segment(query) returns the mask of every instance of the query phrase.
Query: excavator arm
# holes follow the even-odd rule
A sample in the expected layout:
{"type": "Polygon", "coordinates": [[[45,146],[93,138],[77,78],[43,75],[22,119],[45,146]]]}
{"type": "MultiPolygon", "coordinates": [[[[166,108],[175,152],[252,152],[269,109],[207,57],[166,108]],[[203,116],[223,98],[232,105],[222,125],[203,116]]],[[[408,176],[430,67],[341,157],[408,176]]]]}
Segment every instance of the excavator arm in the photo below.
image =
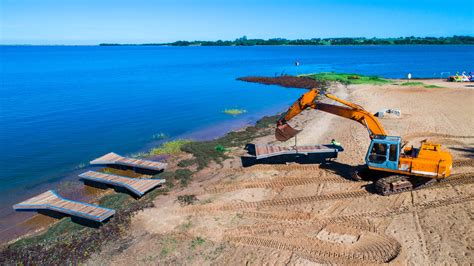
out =
{"type": "Polygon", "coordinates": [[[356,121],[365,126],[369,133],[370,138],[372,139],[377,135],[386,135],[385,130],[375,116],[374,116],[359,105],[340,99],[331,94],[325,94],[325,96],[344,105],[342,106],[318,102],[317,97],[319,94],[319,90],[313,89],[301,96],[280,118],[277,122],[277,126],[275,134],[276,139],[280,141],[285,141],[295,136],[300,131],[291,127],[288,122],[304,110],[308,108],[319,110],[346,118],[356,121]]]}

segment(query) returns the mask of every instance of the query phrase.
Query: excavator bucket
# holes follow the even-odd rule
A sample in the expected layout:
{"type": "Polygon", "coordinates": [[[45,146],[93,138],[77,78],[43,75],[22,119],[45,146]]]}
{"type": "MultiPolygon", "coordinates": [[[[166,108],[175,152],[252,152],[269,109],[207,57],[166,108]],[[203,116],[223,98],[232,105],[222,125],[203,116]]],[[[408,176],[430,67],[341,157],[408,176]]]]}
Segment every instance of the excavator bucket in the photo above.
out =
{"type": "Polygon", "coordinates": [[[280,141],[285,141],[292,138],[298,134],[301,130],[297,130],[293,128],[288,124],[278,125],[275,131],[275,138],[280,141]]]}

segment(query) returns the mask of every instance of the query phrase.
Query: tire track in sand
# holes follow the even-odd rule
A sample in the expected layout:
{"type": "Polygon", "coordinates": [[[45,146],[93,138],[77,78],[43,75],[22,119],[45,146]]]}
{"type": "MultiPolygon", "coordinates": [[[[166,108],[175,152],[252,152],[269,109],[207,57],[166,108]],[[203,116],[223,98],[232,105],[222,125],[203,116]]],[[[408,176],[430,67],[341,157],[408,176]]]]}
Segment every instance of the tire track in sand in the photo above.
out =
{"type": "Polygon", "coordinates": [[[316,262],[347,263],[357,263],[368,262],[381,263],[390,261],[400,254],[401,247],[400,243],[395,239],[382,233],[366,231],[357,228],[353,228],[349,225],[340,225],[332,224],[323,227],[310,225],[305,227],[292,230],[288,235],[275,235],[274,231],[269,235],[250,235],[240,232],[233,234],[227,234],[225,239],[236,244],[290,251],[307,257],[316,262]],[[339,243],[323,240],[315,236],[307,235],[312,232],[321,232],[322,230],[338,235],[350,235],[356,239],[353,243],[342,245],[339,243]]]}
{"type": "Polygon", "coordinates": [[[280,189],[291,186],[295,186],[315,184],[325,183],[329,182],[334,183],[352,183],[351,181],[344,179],[340,177],[329,177],[307,178],[293,178],[288,178],[266,179],[262,180],[242,182],[234,184],[227,184],[219,185],[205,189],[205,193],[217,193],[228,192],[236,190],[245,189],[257,188],[280,189]]]}
{"type": "MultiPolygon", "coordinates": [[[[242,202],[222,204],[214,204],[184,207],[183,211],[192,212],[219,211],[229,211],[241,209],[255,209],[271,207],[295,205],[328,200],[336,200],[351,199],[372,196],[379,196],[366,190],[358,190],[356,191],[352,191],[319,195],[305,196],[290,198],[274,199],[251,202],[242,202]]],[[[421,189],[436,189],[445,186],[454,185],[461,185],[474,183],[474,173],[464,173],[462,174],[453,175],[450,177],[442,180],[430,186],[421,189]]]]}
{"type": "Polygon", "coordinates": [[[411,213],[415,210],[420,211],[428,210],[429,209],[443,207],[455,204],[460,204],[474,200],[474,195],[469,195],[464,197],[454,197],[415,204],[411,207],[407,206],[396,208],[387,209],[382,211],[376,211],[347,215],[341,215],[329,217],[317,217],[320,215],[310,212],[303,212],[281,211],[276,212],[254,211],[244,211],[243,215],[247,217],[266,220],[285,221],[292,222],[305,221],[327,223],[346,223],[363,220],[367,218],[380,218],[394,216],[407,213],[411,213]]]}
{"type": "Polygon", "coordinates": [[[194,212],[207,211],[228,211],[240,209],[255,209],[268,207],[285,206],[309,203],[317,201],[330,200],[349,199],[363,197],[371,195],[370,193],[365,190],[358,190],[360,191],[355,191],[336,193],[322,195],[304,196],[300,197],[288,198],[265,200],[254,202],[243,202],[223,204],[219,204],[205,205],[184,207],[186,211],[194,212]]]}

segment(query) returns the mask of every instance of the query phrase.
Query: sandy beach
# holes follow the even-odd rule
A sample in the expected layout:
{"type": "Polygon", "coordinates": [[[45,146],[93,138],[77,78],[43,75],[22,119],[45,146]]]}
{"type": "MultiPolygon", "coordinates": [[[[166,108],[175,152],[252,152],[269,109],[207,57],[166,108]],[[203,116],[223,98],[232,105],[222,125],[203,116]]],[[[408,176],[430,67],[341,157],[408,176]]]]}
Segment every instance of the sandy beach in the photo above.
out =
{"type": "MultiPolygon", "coordinates": [[[[339,97],[360,104],[372,113],[385,108],[401,109],[401,117],[387,117],[380,120],[390,135],[399,135],[411,145],[417,145],[424,139],[440,143],[454,155],[453,177],[459,177],[460,181],[390,196],[375,195],[364,188],[370,183],[349,181],[347,176],[352,168],[361,164],[370,141],[366,129],[357,123],[314,110],[306,111],[291,122],[293,126],[303,130],[298,137],[298,144],[312,144],[327,143],[332,139],[339,141],[345,149],[333,163],[318,165],[257,165],[247,168],[241,168],[240,156],[247,154],[243,147],[236,147],[228,152],[229,158],[220,165],[216,163],[196,173],[188,187],[171,191],[166,195],[158,196],[154,201],[155,206],[139,212],[133,217],[130,228],[120,240],[112,241],[103,246],[102,251],[92,255],[86,264],[90,265],[171,264],[207,265],[212,264],[270,264],[311,265],[325,263],[379,263],[428,265],[433,264],[467,264],[473,259],[473,245],[472,216],[474,185],[472,184],[474,127],[473,111],[474,93],[466,83],[448,83],[438,80],[416,80],[428,84],[444,88],[426,88],[422,86],[401,86],[402,81],[395,81],[387,85],[331,85],[329,91],[339,97]],[[195,195],[199,201],[185,207],[176,200],[179,195],[195,195]]],[[[190,156],[180,153],[168,160],[173,169],[180,160],[190,156]]],[[[273,134],[256,139],[253,143],[276,143],[273,134]]],[[[294,145],[293,139],[282,145],[294,145]]]]}

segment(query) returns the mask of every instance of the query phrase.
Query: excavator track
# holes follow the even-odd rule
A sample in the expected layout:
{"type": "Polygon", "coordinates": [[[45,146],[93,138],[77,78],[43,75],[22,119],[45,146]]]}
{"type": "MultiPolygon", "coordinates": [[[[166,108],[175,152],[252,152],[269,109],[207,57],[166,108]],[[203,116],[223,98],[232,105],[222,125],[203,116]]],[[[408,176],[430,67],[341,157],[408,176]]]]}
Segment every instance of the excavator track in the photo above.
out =
{"type": "Polygon", "coordinates": [[[453,175],[447,178],[440,180],[432,178],[421,177],[413,176],[407,176],[397,175],[385,177],[378,179],[375,183],[375,188],[378,194],[385,195],[383,196],[397,194],[409,191],[418,190],[428,187],[434,186],[453,185],[459,185],[466,184],[474,182],[474,173],[466,173],[462,174],[453,175]]]}

